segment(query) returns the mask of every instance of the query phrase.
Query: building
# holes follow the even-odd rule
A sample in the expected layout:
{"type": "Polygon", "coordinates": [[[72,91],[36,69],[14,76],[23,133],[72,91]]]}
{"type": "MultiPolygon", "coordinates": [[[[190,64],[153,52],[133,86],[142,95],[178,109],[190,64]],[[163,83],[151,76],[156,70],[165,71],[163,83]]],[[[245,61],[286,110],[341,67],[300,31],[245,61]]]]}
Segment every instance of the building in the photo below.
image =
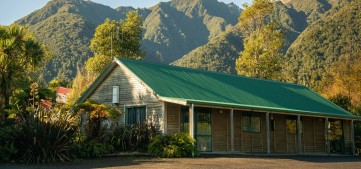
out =
{"type": "Polygon", "coordinates": [[[57,88],[56,91],[56,101],[57,103],[61,103],[66,104],[67,100],[67,99],[69,95],[72,91],[72,89],[63,87],[62,88],[61,86],[57,88]]]}
{"type": "Polygon", "coordinates": [[[129,125],[137,123],[152,123],[161,133],[170,134],[178,132],[188,132],[196,139],[198,150],[202,152],[225,153],[303,154],[320,154],[331,153],[354,154],[353,120],[361,118],[353,115],[304,86],[267,80],[238,76],[152,63],[122,59],[115,59],[99,76],[78,101],[79,104],[87,99],[91,99],[117,108],[121,111],[118,123],[122,125],[129,125]]]}

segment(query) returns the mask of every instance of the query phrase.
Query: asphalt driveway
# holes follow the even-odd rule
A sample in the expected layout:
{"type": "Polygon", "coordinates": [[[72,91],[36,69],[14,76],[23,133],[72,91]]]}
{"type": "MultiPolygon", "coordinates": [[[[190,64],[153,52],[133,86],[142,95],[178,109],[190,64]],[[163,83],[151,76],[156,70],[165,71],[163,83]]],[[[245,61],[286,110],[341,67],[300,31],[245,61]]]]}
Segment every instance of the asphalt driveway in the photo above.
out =
{"type": "Polygon", "coordinates": [[[0,169],[82,169],[97,168],[101,169],[120,168],[138,168],[161,169],[169,168],[176,169],[194,169],[215,169],[252,168],[256,169],[263,168],[275,168],[280,169],[284,168],[299,169],[311,169],[315,168],[320,169],[342,168],[351,169],[361,169],[361,157],[346,156],[336,157],[312,156],[298,156],[290,157],[292,156],[278,157],[249,157],[243,156],[241,157],[213,157],[168,159],[144,157],[112,157],[87,160],[78,160],[71,162],[48,164],[29,165],[23,164],[0,164],[0,169]]]}

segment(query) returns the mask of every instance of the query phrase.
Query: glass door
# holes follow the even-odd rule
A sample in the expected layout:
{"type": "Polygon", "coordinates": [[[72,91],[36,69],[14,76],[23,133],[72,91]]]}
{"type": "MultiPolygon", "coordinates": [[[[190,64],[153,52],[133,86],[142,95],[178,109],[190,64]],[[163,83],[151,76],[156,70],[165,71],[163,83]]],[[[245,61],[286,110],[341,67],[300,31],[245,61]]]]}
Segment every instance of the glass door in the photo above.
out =
{"type": "Polygon", "coordinates": [[[343,128],[343,124],[341,120],[330,120],[329,126],[329,130],[330,148],[330,152],[333,153],[343,153],[344,151],[344,145],[343,128]]]}
{"type": "Polygon", "coordinates": [[[196,131],[195,136],[196,134],[197,147],[198,151],[205,152],[213,151],[212,150],[212,136],[211,109],[209,108],[195,108],[195,115],[196,131]]]}
{"type": "Polygon", "coordinates": [[[181,109],[181,119],[180,128],[181,132],[189,133],[189,107],[187,106],[182,106],[181,109]]]}

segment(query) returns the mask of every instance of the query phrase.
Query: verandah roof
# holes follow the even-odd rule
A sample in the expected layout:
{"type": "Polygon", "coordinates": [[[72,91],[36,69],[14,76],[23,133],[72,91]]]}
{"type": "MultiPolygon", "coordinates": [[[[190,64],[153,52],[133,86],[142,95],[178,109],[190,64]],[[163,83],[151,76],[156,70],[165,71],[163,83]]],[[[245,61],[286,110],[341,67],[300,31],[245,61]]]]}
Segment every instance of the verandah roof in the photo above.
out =
{"type": "Polygon", "coordinates": [[[279,82],[268,80],[218,73],[179,67],[153,63],[123,59],[118,59],[117,62],[126,66],[132,72],[143,82],[154,91],[156,95],[162,99],[183,101],[189,104],[202,104],[229,107],[268,111],[309,115],[330,117],[351,118],[360,118],[355,116],[306,87],[301,85],[279,82]]]}

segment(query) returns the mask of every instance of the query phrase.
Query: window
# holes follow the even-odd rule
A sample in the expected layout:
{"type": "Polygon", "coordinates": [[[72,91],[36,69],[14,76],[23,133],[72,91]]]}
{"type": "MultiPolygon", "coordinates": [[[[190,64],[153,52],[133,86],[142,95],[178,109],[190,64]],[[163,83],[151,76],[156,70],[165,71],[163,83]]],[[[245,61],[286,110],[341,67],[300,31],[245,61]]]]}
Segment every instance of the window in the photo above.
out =
{"type": "Polygon", "coordinates": [[[246,112],[247,113],[243,113],[242,122],[243,127],[243,131],[248,132],[260,132],[261,128],[261,124],[260,115],[258,113],[254,113],[246,112]]]}
{"type": "Polygon", "coordinates": [[[140,106],[142,107],[127,107],[126,110],[126,118],[125,116],[126,124],[127,126],[135,124],[144,124],[146,117],[146,107],[144,106],[140,106]]]}
{"type": "MultiPolygon", "coordinates": [[[[286,119],[286,129],[288,134],[296,135],[297,133],[297,116],[287,116],[286,119]]],[[[302,135],[302,120],[300,125],[301,133],[302,135]]]]}

